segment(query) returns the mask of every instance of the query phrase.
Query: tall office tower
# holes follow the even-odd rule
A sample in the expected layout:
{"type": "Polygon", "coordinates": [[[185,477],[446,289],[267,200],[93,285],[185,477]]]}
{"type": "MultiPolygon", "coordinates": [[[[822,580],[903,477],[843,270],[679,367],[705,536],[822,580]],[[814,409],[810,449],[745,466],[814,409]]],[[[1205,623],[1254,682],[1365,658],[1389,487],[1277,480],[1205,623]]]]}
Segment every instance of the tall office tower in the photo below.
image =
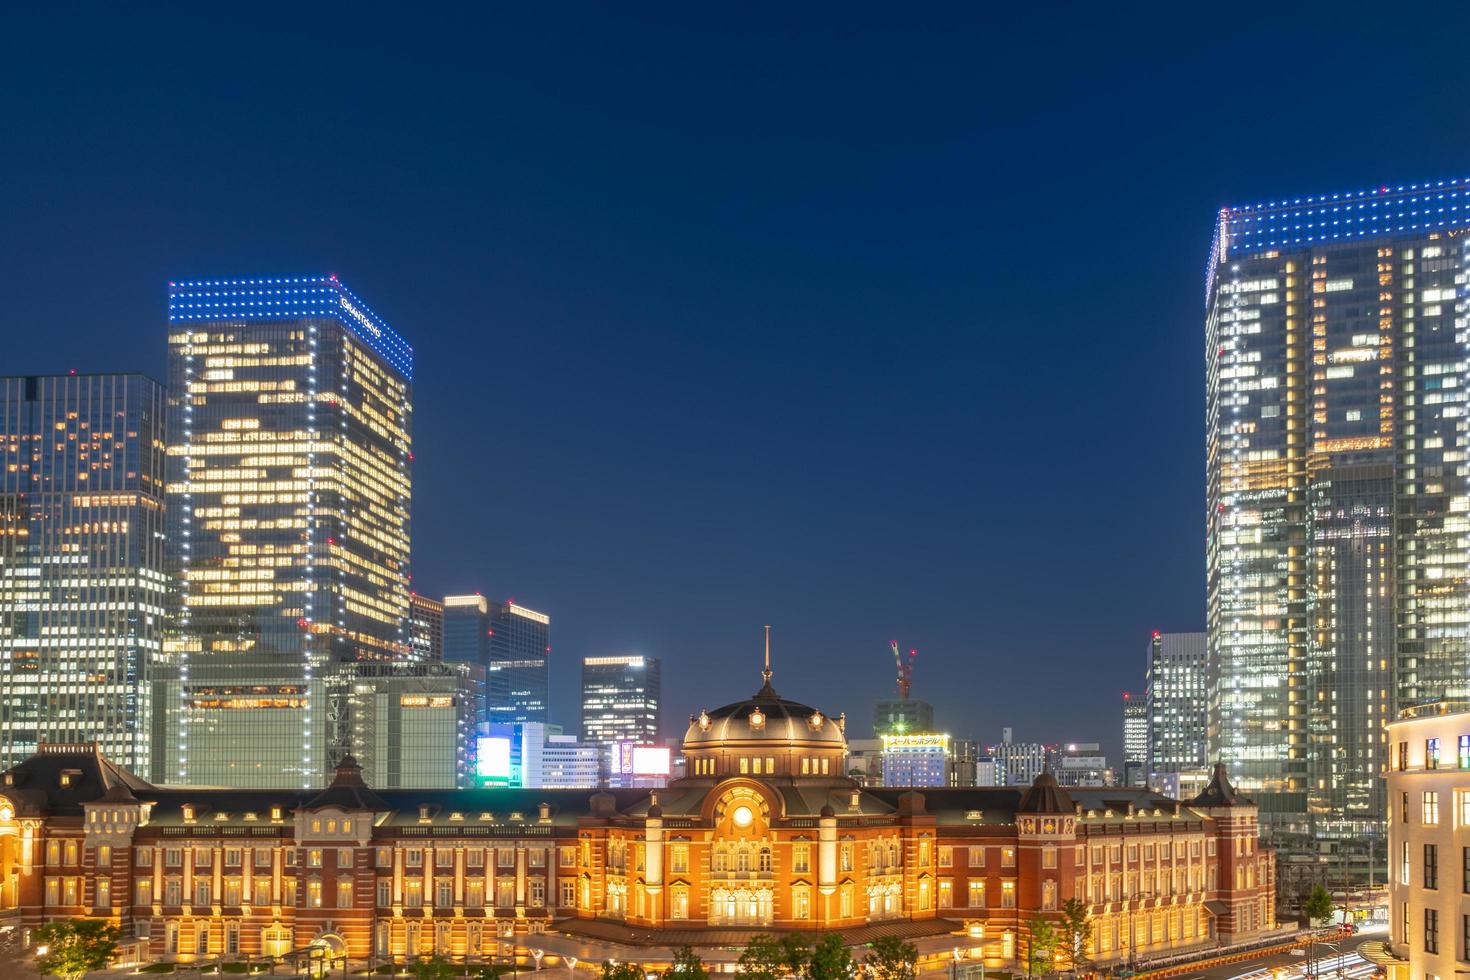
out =
{"type": "Polygon", "coordinates": [[[0,769],[36,753],[38,742],[92,742],[135,772],[160,775],[153,728],[151,680],[161,651],[168,586],[164,549],[165,395],[162,385],[138,375],[70,375],[0,378],[0,769]]]}
{"type": "Polygon", "coordinates": [[[1424,701],[1470,695],[1465,636],[1470,623],[1467,528],[1465,381],[1466,308],[1456,293],[1470,260],[1461,231],[1470,226],[1470,181],[1459,180],[1326,195],[1221,210],[1207,268],[1207,509],[1208,629],[1212,668],[1209,754],[1227,763],[1238,787],[1261,801],[1263,818],[1283,827],[1343,837],[1379,830],[1385,803],[1377,774],[1386,760],[1384,725],[1397,710],[1424,701]]]}
{"type": "Polygon", "coordinates": [[[1001,742],[987,748],[987,752],[995,761],[995,778],[998,785],[1029,786],[1045,768],[1048,754],[1046,746],[1040,743],[1021,743],[1014,741],[1013,729],[1007,727],[1002,729],[1003,735],[1001,742]]]}
{"type": "Polygon", "coordinates": [[[177,634],[167,645],[174,670],[170,776],[177,782],[253,787],[320,786],[351,745],[350,711],[327,696],[327,677],[333,664],[367,660],[396,661],[408,658],[411,350],[403,340],[334,277],[178,282],[170,284],[169,378],[170,382],[170,543],[178,574],[177,634]]]}
{"type": "Polygon", "coordinates": [[[1124,756],[1123,775],[1123,786],[1142,786],[1146,784],[1148,769],[1149,728],[1147,707],[1145,699],[1134,697],[1129,691],[1122,694],[1122,717],[1124,756]]]}
{"type": "MultiPolygon", "coordinates": [[[[462,673],[471,692],[471,715],[474,725],[487,722],[487,707],[493,698],[502,696],[503,692],[491,690],[489,641],[492,627],[488,601],[478,593],[470,595],[446,596],[443,602],[443,660],[462,673]]],[[[504,680],[504,675],[497,674],[495,679],[504,680]]]]}
{"type": "Polygon", "coordinates": [[[930,732],[934,730],[934,710],[929,702],[914,698],[892,698],[876,700],[874,707],[874,720],[873,725],[875,737],[881,737],[888,734],[900,734],[920,732],[930,732]]]}
{"type": "Polygon", "coordinates": [[[582,672],[582,733],[584,741],[605,744],[617,742],[656,743],[659,737],[661,693],[661,664],[658,658],[639,656],[584,657],[582,672]]]}
{"type": "Polygon", "coordinates": [[[505,724],[544,723],[548,721],[549,698],[550,616],[511,602],[491,602],[489,606],[488,666],[493,693],[487,704],[488,721],[505,724]]]}
{"type": "Polygon", "coordinates": [[[1209,692],[1208,647],[1206,632],[1164,633],[1154,631],[1149,641],[1146,672],[1147,757],[1150,774],[1203,771],[1210,761],[1206,752],[1209,692]]]}
{"type": "Polygon", "coordinates": [[[444,603],[412,592],[410,597],[409,640],[412,660],[425,663],[443,662],[444,603]]]}

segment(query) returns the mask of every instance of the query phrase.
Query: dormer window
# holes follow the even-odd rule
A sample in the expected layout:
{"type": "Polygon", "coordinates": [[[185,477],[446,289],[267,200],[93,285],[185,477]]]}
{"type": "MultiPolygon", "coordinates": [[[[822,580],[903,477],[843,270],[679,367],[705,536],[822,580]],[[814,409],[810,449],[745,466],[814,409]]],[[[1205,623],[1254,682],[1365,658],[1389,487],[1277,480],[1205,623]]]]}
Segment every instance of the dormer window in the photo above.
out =
{"type": "Polygon", "coordinates": [[[183,804],[181,808],[182,813],[182,817],[185,822],[193,822],[195,819],[195,806],[192,804],[183,804]]]}
{"type": "Polygon", "coordinates": [[[64,788],[74,786],[79,782],[82,775],[81,771],[76,769],[67,769],[61,771],[59,779],[60,786],[64,788]]]}
{"type": "Polygon", "coordinates": [[[519,811],[513,811],[510,815],[510,820],[515,821],[521,821],[524,819],[523,814],[519,811]]]}
{"type": "Polygon", "coordinates": [[[546,803],[541,803],[539,806],[539,820],[544,821],[550,820],[550,806],[546,803]]]}
{"type": "Polygon", "coordinates": [[[246,812],[242,818],[246,821],[255,821],[258,819],[256,812],[246,812]]]}
{"type": "Polygon", "coordinates": [[[455,811],[451,813],[449,819],[452,821],[463,821],[464,818],[462,812],[455,811]]]}
{"type": "Polygon", "coordinates": [[[228,820],[228,813],[224,812],[216,812],[214,819],[217,821],[223,822],[228,820]]]}
{"type": "Polygon", "coordinates": [[[758,707],[749,714],[749,725],[752,730],[762,730],[765,725],[765,717],[758,707]]]}
{"type": "Polygon", "coordinates": [[[15,785],[15,774],[7,772],[4,776],[4,784],[7,786],[11,786],[15,785]]]}
{"type": "Polygon", "coordinates": [[[809,721],[810,726],[815,730],[820,730],[825,720],[820,711],[815,711],[810,718],[809,721]]]}
{"type": "Polygon", "coordinates": [[[283,808],[280,806],[272,806],[270,810],[270,819],[274,821],[281,821],[283,818],[283,808]]]}
{"type": "Polygon", "coordinates": [[[418,818],[420,823],[425,823],[430,821],[430,806],[427,804],[420,804],[418,808],[418,818]]]}
{"type": "Polygon", "coordinates": [[[487,822],[493,820],[493,814],[489,812],[481,812],[479,816],[479,820],[487,822]]]}

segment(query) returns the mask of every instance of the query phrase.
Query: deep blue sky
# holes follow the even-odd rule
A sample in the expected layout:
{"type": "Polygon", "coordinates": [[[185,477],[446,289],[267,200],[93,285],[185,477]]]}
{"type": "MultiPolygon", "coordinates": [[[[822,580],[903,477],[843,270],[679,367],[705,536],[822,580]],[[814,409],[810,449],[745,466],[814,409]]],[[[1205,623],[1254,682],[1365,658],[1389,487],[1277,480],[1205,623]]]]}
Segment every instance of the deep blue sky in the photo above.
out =
{"type": "Polygon", "coordinates": [[[1339,4],[1122,11],[1114,5],[932,6],[602,4],[540,12],[349,7],[71,8],[49,20],[12,8],[0,46],[0,372],[126,369],[162,376],[168,278],[336,272],[416,346],[415,572],[420,591],[508,595],[554,616],[555,713],[574,726],[578,657],[635,650],[663,657],[670,733],[691,713],[755,690],[762,623],[774,623],[777,689],[868,725],[871,699],[891,689],[889,637],[920,649],[915,689],[957,734],[1119,742],[1117,692],[1139,685],[1148,631],[1203,628],[1202,270],[1214,212],[1221,204],[1448,176],[1470,169],[1465,6],[1414,6],[1412,16],[1339,4]]]}

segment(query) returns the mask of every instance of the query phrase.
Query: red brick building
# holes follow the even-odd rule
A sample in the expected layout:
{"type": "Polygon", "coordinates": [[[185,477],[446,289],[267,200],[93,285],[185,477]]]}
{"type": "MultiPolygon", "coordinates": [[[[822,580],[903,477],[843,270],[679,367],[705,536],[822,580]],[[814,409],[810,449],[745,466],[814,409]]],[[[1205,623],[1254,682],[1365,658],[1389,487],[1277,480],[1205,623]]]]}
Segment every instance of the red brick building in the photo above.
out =
{"type": "Polygon", "coordinates": [[[775,695],[768,677],[757,695],[692,718],[684,743],[689,775],[664,790],[373,790],[348,758],[324,791],[156,787],[109,762],[88,745],[50,745],[0,778],[0,914],[27,931],[47,920],[77,916],[106,917],[140,940],[148,958],[178,960],[283,954],[311,946],[360,958],[443,952],[455,957],[607,958],[667,962],[669,947],[690,942],[717,963],[755,931],[841,931],[855,944],[889,932],[908,936],[929,956],[965,955],[999,968],[1025,956],[1029,921],[1056,918],[1070,897],[1086,901],[1092,913],[1091,960],[1117,962],[1251,938],[1275,927],[1273,854],[1258,846],[1256,806],[1233,792],[1221,766],[1207,791],[1185,804],[1139,788],[1064,790],[1046,773],[1028,789],[862,789],[846,777],[845,720],[775,695]]]}

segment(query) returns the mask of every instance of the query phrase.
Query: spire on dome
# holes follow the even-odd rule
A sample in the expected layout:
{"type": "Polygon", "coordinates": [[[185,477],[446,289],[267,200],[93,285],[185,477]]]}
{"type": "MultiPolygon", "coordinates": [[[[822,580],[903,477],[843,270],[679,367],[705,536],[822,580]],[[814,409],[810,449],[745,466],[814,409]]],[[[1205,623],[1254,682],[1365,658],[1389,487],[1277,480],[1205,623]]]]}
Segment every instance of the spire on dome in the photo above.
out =
{"type": "Polygon", "coordinates": [[[771,684],[772,670],[770,664],[770,637],[771,625],[764,625],[765,634],[764,667],[762,672],[763,684],[761,688],[755,695],[755,699],[775,699],[779,697],[771,684]]]}

